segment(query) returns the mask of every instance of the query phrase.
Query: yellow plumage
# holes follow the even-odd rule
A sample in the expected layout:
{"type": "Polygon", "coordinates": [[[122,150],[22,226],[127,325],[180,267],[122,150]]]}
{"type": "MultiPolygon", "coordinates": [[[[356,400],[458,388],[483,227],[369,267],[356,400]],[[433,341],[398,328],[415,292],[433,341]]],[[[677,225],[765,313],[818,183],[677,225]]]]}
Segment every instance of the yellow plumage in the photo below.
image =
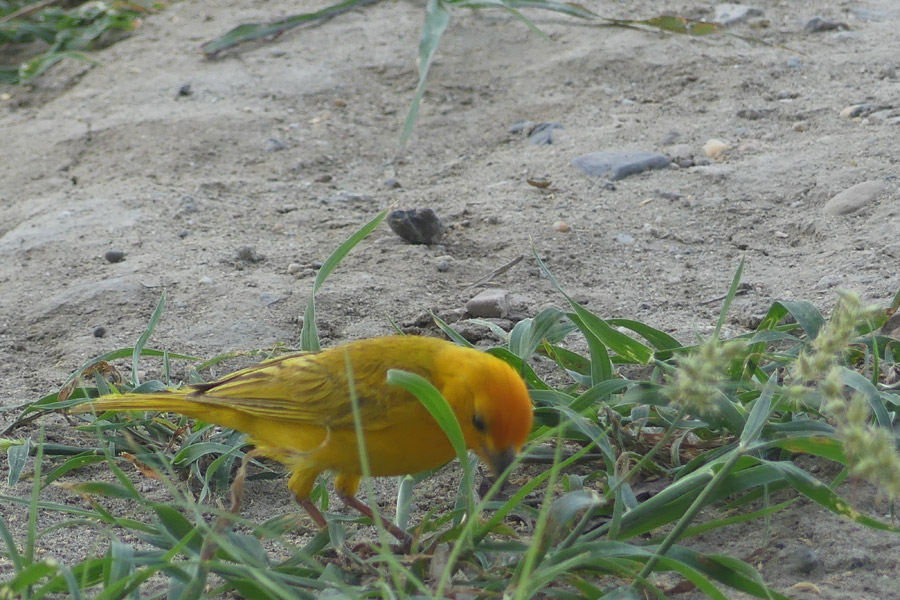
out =
{"type": "Polygon", "coordinates": [[[387,371],[395,367],[427,378],[444,396],[459,421],[467,445],[493,468],[503,470],[525,441],[532,425],[532,409],[528,392],[520,376],[504,362],[488,354],[437,339],[414,336],[396,336],[355,341],[317,353],[294,354],[277,358],[226,376],[217,381],[159,393],[109,395],[79,407],[77,411],[146,410],[175,412],[247,433],[262,453],[285,464],[292,473],[288,486],[308,511],[312,504],[307,500],[317,477],[323,470],[336,472],[335,488],[344,499],[353,499],[361,473],[346,363],[350,363],[371,472],[375,476],[400,475],[435,468],[456,456],[448,439],[429,413],[413,395],[386,382],[387,371]]]}

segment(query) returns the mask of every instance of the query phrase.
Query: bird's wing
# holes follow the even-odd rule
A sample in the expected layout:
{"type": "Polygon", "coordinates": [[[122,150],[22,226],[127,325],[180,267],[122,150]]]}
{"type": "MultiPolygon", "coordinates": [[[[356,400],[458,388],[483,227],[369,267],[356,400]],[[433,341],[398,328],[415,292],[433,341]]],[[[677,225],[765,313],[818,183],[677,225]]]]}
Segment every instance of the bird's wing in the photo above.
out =
{"type": "MultiPolygon", "coordinates": [[[[194,386],[188,397],[193,401],[216,406],[226,406],[252,416],[334,428],[353,427],[353,414],[349,391],[349,379],[341,357],[341,364],[337,364],[334,356],[327,353],[290,355],[274,359],[229,375],[218,381],[194,386]]],[[[362,363],[354,372],[354,384],[360,418],[366,429],[377,429],[416,415],[422,408],[414,398],[400,388],[386,385],[386,370],[362,363]]]]}

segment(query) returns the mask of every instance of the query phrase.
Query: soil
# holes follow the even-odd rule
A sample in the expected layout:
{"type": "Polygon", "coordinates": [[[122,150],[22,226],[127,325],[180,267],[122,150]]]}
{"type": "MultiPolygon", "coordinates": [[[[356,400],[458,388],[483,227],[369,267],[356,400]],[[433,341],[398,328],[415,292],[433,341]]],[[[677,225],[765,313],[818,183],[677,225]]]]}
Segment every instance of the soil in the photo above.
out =
{"type": "MultiPolygon", "coordinates": [[[[434,209],[447,227],[441,245],[410,245],[383,224],[343,261],[316,296],[322,345],[393,332],[391,319],[407,332],[437,334],[428,311],[454,322],[471,339],[492,342],[490,331],[464,322],[464,304],[484,287],[468,286],[520,255],[526,257],[490,283],[510,292],[510,313],[498,322],[503,327],[565,301],[534,264],[532,245],[569,294],[602,316],[638,319],[688,342],[712,331],[723,297],[743,256],[747,289],[733,304],[726,335],[747,331],[774,300],[807,299],[827,312],[840,288],[855,290],[869,303],[887,305],[899,287],[900,229],[894,108],[900,89],[900,10],[894,0],[788,2],[759,0],[761,14],[725,29],[730,34],[697,38],[598,26],[539,11],[526,13],[548,38],[541,38],[505,12],[455,10],[436,57],[415,131],[403,159],[390,165],[417,78],[417,46],[424,13],[421,3],[383,2],[207,60],[197,46],[235,26],[319,7],[281,0],[216,4],[186,0],[147,17],[136,33],[96,54],[100,66],[64,62],[29,88],[0,88],[0,407],[0,427],[12,422],[20,406],[55,391],[71,372],[92,357],[135,343],[164,290],[167,304],[150,346],[201,357],[299,342],[300,322],[318,264],[355,230],[386,207],[434,209]],[[581,154],[609,150],[663,152],[682,163],[611,182],[587,176],[570,163],[581,154]],[[825,206],[836,194],[865,181],[878,181],[882,190],[849,213],[835,214],[825,206]],[[518,120],[561,124],[550,145],[534,145],[510,128],[518,120]],[[802,27],[814,15],[834,19],[847,27],[808,34],[802,27]],[[716,138],[728,146],[722,154],[708,158],[702,147],[716,138]],[[856,117],[840,116],[843,108],[868,104],[856,117]],[[125,252],[119,263],[104,258],[110,249],[125,252]],[[550,181],[543,190],[527,180],[550,181]]],[[[703,536],[701,548],[747,559],[760,568],[766,583],[795,598],[900,598],[897,536],[861,528],[807,503],[797,503],[764,527],[757,521],[703,536]],[[805,574],[784,557],[799,547],[813,548],[821,562],[805,574]]],[[[650,17],[663,13],[712,19],[711,2],[591,2],[588,7],[607,17],[650,17]]],[[[254,483],[249,519],[290,509],[289,492],[279,481],[254,483]]],[[[46,539],[44,551],[65,559],[104,545],[65,528],[46,539]]],[[[840,490],[858,510],[883,518],[891,508],[858,481],[840,490]]],[[[42,420],[48,440],[85,444],[85,438],[61,417],[42,420]]],[[[452,472],[429,483],[425,496],[456,488],[452,472]]],[[[15,530],[21,531],[23,513],[4,507],[15,530]]],[[[71,495],[54,488],[45,498],[73,502],[71,495]]],[[[26,496],[30,486],[21,483],[3,493],[26,496]]],[[[152,376],[160,365],[148,359],[143,365],[152,376]]],[[[13,433],[38,436],[34,426],[13,433]]]]}

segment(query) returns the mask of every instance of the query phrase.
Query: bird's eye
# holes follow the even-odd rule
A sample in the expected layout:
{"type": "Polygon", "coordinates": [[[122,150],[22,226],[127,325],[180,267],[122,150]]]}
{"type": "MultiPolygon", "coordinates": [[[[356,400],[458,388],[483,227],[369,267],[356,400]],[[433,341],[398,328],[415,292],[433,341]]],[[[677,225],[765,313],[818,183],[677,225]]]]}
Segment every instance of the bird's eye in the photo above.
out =
{"type": "Polygon", "coordinates": [[[482,433],[486,431],[486,425],[483,419],[480,415],[476,414],[472,418],[472,424],[474,428],[478,431],[482,433]]]}

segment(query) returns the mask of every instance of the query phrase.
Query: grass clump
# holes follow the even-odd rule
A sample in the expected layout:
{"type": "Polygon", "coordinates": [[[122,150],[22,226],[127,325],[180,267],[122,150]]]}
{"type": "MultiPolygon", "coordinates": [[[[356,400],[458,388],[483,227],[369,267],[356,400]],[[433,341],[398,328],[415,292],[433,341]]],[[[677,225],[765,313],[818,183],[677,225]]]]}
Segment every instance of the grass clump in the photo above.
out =
{"type": "Polygon", "coordinates": [[[123,0],[78,2],[70,8],[64,8],[58,5],[64,3],[44,0],[0,0],[0,46],[10,49],[27,48],[28,58],[18,65],[0,65],[0,83],[15,84],[28,84],[61,60],[71,58],[94,63],[84,52],[100,47],[109,41],[113,32],[128,32],[136,28],[147,13],[163,4],[154,0],[123,0]]]}
{"type": "MultiPolygon", "coordinates": [[[[242,435],[158,414],[84,416],[85,447],[63,448],[34,439],[5,441],[13,485],[31,455],[35,464],[30,498],[0,497],[26,507],[29,517],[23,544],[0,519],[0,536],[12,573],[0,583],[0,597],[42,598],[52,594],[141,597],[162,586],[172,598],[212,597],[227,592],[250,598],[312,598],[325,594],[347,597],[441,598],[464,594],[486,597],[631,598],[668,595],[657,574],[672,571],[709,598],[725,598],[728,587],[759,598],[788,598],[765,584],[752,566],[722,553],[705,554],[684,544],[697,534],[771,515],[795,501],[767,502],[774,491],[787,490],[860,525],[900,534],[898,527],[854,512],[834,489],[850,473],[865,475],[895,499],[900,465],[891,432],[900,398],[890,376],[900,365],[900,341],[878,333],[887,316],[900,305],[900,292],[889,309],[864,309],[856,296],[844,294],[828,320],[810,302],[775,302],[757,329],[725,341],[718,334],[740,280],[743,263],[736,274],[712,338],[687,346],[662,331],[630,319],[604,319],[572,300],[535,255],[570,309],[549,308],[516,324],[499,347],[488,350],[520,370],[529,385],[535,406],[535,428],[517,466],[530,474],[505,498],[497,481],[479,497],[471,480],[471,460],[459,451],[465,473],[452,508],[411,522],[409,512],[415,484],[430,474],[404,477],[398,490],[396,524],[414,534],[419,552],[408,556],[392,553],[379,523],[380,542],[353,543],[352,518],[328,512],[328,496],[321,482],[312,497],[327,515],[328,528],[296,542],[297,516],[287,513],[256,524],[212,500],[228,488],[240,460],[237,479],[279,476],[246,452],[242,435]],[[35,549],[52,528],[39,529],[40,515],[49,510],[69,516],[60,526],[93,526],[111,537],[107,547],[82,561],[38,560],[35,549]],[[108,465],[114,481],[76,481],[65,488],[87,499],[89,508],[42,501],[45,487],[99,461],[108,465]],[[842,472],[834,482],[823,482],[791,460],[801,453],[840,464],[842,472]],[[173,500],[164,504],[145,498],[132,479],[152,476],[167,486],[173,500]],[[763,497],[764,507],[696,523],[696,515],[706,506],[738,508],[763,497]],[[640,499],[631,486],[648,472],[667,482],[657,493],[640,499]],[[111,502],[125,502],[136,516],[118,517],[111,502]],[[126,461],[138,467],[138,474],[127,475],[121,467],[126,461]],[[187,471],[195,482],[191,488],[178,479],[187,471]]],[[[162,301],[136,347],[112,352],[85,365],[63,389],[28,406],[18,423],[115,389],[151,389],[171,383],[170,360],[192,360],[145,347],[162,312],[162,301]],[[162,359],[162,379],[138,382],[101,365],[118,358],[146,359],[162,359]]],[[[442,409],[440,393],[406,373],[392,372],[390,378],[420,396],[461,449],[458,428],[442,409]]],[[[385,217],[383,211],[338,249],[316,286],[385,217]]],[[[318,344],[312,296],[304,319],[304,345],[318,344]]],[[[196,365],[190,379],[200,378],[203,365],[196,365]]],[[[448,334],[462,341],[452,329],[438,321],[448,334]]]]}

